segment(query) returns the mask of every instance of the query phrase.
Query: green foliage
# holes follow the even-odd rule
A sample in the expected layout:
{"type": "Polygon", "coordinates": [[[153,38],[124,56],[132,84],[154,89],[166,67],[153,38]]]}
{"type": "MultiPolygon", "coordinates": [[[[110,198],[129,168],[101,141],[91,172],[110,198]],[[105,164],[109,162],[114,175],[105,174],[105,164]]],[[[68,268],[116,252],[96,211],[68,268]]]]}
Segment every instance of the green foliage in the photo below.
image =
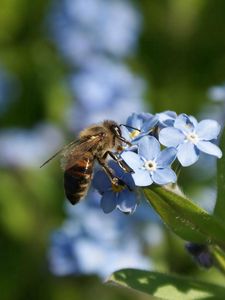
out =
{"type": "MultiPolygon", "coordinates": [[[[225,166],[225,157],[218,163],[218,195],[214,215],[208,213],[182,194],[178,187],[174,185],[169,187],[151,186],[143,189],[145,197],[150,204],[169,228],[182,239],[201,244],[212,244],[210,250],[214,259],[214,264],[221,272],[225,274],[225,228],[224,224],[225,210],[225,178],[224,174],[225,166]]],[[[205,282],[197,281],[193,279],[153,272],[131,269],[126,269],[115,272],[108,280],[108,283],[130,288],[158,298],[167,300],[192,299],[224,299],[225,295],[225,288],[205,282]]],[[[225,153],[225,131],[221,139],[221,148],[225,153]]]]}
{"type": "MultiPolygon", "coordinates": [[[[144,18],[143,25],[144,29],[140,40],[138,57],[129,60],[134,69],[143,74],[149,87],[146,101],[156,112],[166,109],[195,114],[203,110],[208,103],[207,88],[214,84],[219,84],[225,82],[225,2],[221,0],[216,2],[207,0],[186,1],[172,0],[165,1],[151,0],[135,1],[139,7],[144,18]]],[[[120,300],[144,299],[142,296],[133,295],[109,288],[103,288],[99,280],[94,277],[78,277],[57,278],[49,274],[46,261],[49,233],[63,222],[63,197],[62,180],[60,171],[50,166],[48,170],[5,169],[0,171],[0,244],[1,248],[0,269],[0,298],[6,300],[36,300],[92,299],[94,294],[95,299],[120,300]]],[[[64,127],[64,113],[70,100],[70,94],[64,85],[63,79],[67,68],[54,47],[47,38],[44,24],[50,1],[10,0],[1,0],[0,19],[0,63],[19,79],[19,94],[4,115],[0,115],[0,128],[17,127],[30,128],[42,122],[56,122],[60,127],[64,127]]],[[[200,231],[191,229],[182,222],[182,218],[177,220],[177,212],[171,204],[172,200],[166,203],[164,196],[155,194],[153,201],[160,200],[161,208],[170,226],[185,238],[196,236],[196,240],[205,240],[205,232],[202,227],[200,231]],[[171,210],[172,218],[168,217],[166,213],[167,209],[171,210]]],[[[225,206],[224,202],[225,188],[224,178],[225,156],[219,161],[218,192],[218,201],[214,212],[224,223],[225,206]]],[[[192,193],[197,185],[201,188],[212,183],[193,179],[191,171],[187,170],[182,179],[192,193]]],[[[179,264],[187,267],[191,276],[196,275],[197,269],[192,263],[187,266],[187,258],[183,255],[181,259],[174,253],[179,264]]],[[[209,280],[214,280],[214,273],[208,272],[203,274],[209,280]]],[[[205,229],[210,236],[217,226],[213,220],[214,227],[205,229]]],[[[166,283],[173,285],[173,277],[167,276],[166,283]]],[[[225,139],[224,134],[220,145],[225,151],[225,139]]],[[[221,227],[216,238],[220,240],[223,231],[221,227]]],[[[183,294],[189,290],[184,288],[180,299],[185,299],[183,294]]],[[[217,255],[219,261],[222,256],[220,251],[217,255]]],[[[188,222],[193,222],[189,214],[188,222]]],[[[168,249],[164,244],[160,249],[168,249]]],[[[216,299],[225,299],[224,295],[216,299]]],[[[200,215],[196,212],[196,218],[200,215]]],[[[142,271],[136,271],[138,275],[142,271]]]]}
{"type": "Polygon", "coordinates": [[[206,211],[199,207],[187,198],[176,193],[169,189],[162,187],[156,186],[143,189],[146,197],[149,202],[157,212],[165,223],[179,236],[183,239],[186,240],[198,243],[214,243],[220,246],[225,249],[225,228],[223,224],[213,216],[207,213],[206,211]]]}
{"type": "MultiPolygon", "coordinates": [[[[197,243],[206,244],[212,244],[210,249],[214,259],[214,265],[225,274],[225,228],[224,224],[225,210],[225,177],[224,173],[225,167],[225,157],[218,163],[218,195],[214,215],[208,213],[182,194],[178,187],[174,185],[169,187],[151,186],[143,189],[145,197],[150,204],[169,228],[182,239],[197,243]]],[[[223,299],[225,296],[225,289],[221,286],[213,285],[206,282],[197,281],[192,279],[153,272],[131,269],[126,269],[115,272],[108,280],[108,283],[112,283],[121,286],[130,288],[158,298],[167,300],[186,299],[223,299]]],[[[225,153],[225,131],[221,139],[221,148],[225,153]]]]}
{"type": "Polygon", "coordinates": [[[131,269],[126,269],[115,272],[108,280],[107,283],[114,284],[119,286],[131,288],[138,291],[143,292],[161,299],[170,300],[176,300],[205,299],[212,299],[216,300],[225,298],[225,288],[215,285],[203,282],[190,278],[181,277],[153,272],[131,269]]]}
{"type": "Polygon", "coordinates": [[[221,219],[222,222],[224,222],[225,218],[225,130],[223,130],[223,133],[221,137],[220,144],[221,149],[223,153],[223,157],[219,160],[218,159],[217,168],[217,198],[216,205],[214,211],[214,215],[221,219]]]}

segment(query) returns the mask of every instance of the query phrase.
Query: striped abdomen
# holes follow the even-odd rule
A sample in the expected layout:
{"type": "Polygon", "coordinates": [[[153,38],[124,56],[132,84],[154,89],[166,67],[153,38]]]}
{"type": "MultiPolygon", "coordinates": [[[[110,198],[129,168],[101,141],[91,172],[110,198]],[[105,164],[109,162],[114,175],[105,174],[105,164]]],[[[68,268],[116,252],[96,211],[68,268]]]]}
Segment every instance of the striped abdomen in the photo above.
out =
{"type": "Polygon", "coordinates": [[[64,187],[66,196],[69,201],[73,204],[75,204],[79,202],[86,194],[92,177],[93,167],[94,158],[92,153],[90,152],[86,152],[83,156],[75,161],[75,164],[64,172],[64,187]]]}

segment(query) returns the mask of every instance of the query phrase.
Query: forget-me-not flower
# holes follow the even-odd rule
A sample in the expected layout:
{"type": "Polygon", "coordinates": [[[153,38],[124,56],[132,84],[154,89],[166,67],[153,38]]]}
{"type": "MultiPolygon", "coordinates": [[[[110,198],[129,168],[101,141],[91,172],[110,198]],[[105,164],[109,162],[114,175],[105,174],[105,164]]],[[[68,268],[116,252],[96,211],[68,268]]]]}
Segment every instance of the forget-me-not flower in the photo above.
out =
{"type": "Polygon", "coordinates": [[[138,145],[138,154],[131,151],[124,151],[121,156],[124,160],[133,170],[132,176],[136,185],[139,186],[150,186],[153,182],[160,185],[163,185],[176,182],[176,175],[170,166],[175,159],[177,151],[174,147],[167,148],[162,151],[160,149],[160,145],[158,141],[155,137],[149,136],[145,136],[139,140],[138,145]]]}
{"type": "Polygon", "coordinates": [[[50,155],[59,148],[60,145],[62,144],[63,138],[61,131],[53,125],[43,123],[30,130],[19,128],[0,130],[0,165],[27,168],[39,166],[46,158],[46,156],[50,155]],[[51,140],[51,143],[48,141],[51,140]]]}
{"type": "Polygon", "coordinates": [[[176,147],[178,152],[177,153],[177,157],[180,162],[182,166],[189,166],[195,163],[198,159],[201,151],[202,152],[221,158],[222,153],[218,146],[212,143],[211,141],[217,138],[220,131],[220,126],[217,121],[211,120],[204,120],[198,123],[194,117],[184,114],[180,114],[176,119],[174,123],[174,127],[168,127],[161,130],[159,134],[159,140],[164,146],[169,147],[176,147]]]}
{"type": "Polygon", "coordinates": [[[141,78],[131,73],[131,71],[123,64],[118,62],[116,63],[106,58],[92,57],[86,63],[80,70],[81,71],[71,76],[71,87],[72,91],[76,97],[76,102],[73,106],[69,108],[68,113],[67,121],[70,127],[76,130],[82,129],[84,127],[97,122],[100,122],[104,119],[113,119],[117,122],[120,123],[134,111],[141,111],[145,108],[142,101],[145,88],[145,83],[141,78]]]}
{"type": "Polygon", "coordinates": [[[98,0],[66,0],[68,1],[57,0],[54,4],[50,17],[51,33],[59,49],[65,58],[76,65],[81,65],[87,61],[92,54],[106,54],[118,57],[124,57],[133,53],[137,43],[138,34],[140,30],[141,20],[140,15],[136,9],[127,1],[116,0],[112,1],[98,0]]]}
{"type": "Polygon", "coordinates": [[[158,117],[159,125],[160,127],[164,127],[173,126],[175,120],[177,116],[176,112],[172,111],[164,111],[160,113],[157,113],[156,116],[158,117]]]}
{"type": "Polygon", "coordinates": [[[93,185],[99,192],[102,196],[101,201],[101,207],[105,213],[110,213],[116,208],[125,213],[133,213],[138,205],[136,195],[134,192],[135,185],[133,179],[129,173],[124,173],[122,169],[118,165],[115,161],[110,161],[109,166],[113,169],[115,176],[124,182],[124,184],[118,185],[114,185],[104,171],[101,170],[96,173],[93,180],[93,185]]]}
{"type": "Polygon", "coordinates": [[[71,76],[71,88],[80,104],[88,110],[94,112],[114,104],[112,102],[119,102],[126,98],[128,102],[134,100],[132,99],[140,100],[144,92],[145,88],[144,81],[140,78],[131,73],[129,69],[123,63],[115,62],[105,58],[97,57],[89,57],[89,59],[82,67],[78,73],[71,76]]]}
{"type": "Polygon", "coordinates": [[[130,116],[129,116],[126,123],[127,127],[125,126],[122,127],[122,134],[123,136],[127,141],[135,143],[136,142],[142,137],[149,134],[154,127],[158,122],[158,117],[153,115],[149,113],[145,113],[136,114],[138,113],[134,113],[130,116]]]}
{"type": "MultiPolygon", "coordinates": [[[[67,219],[61,228],[53,232],[51,239],[51,243],[48,255],[49,265],[50,269],[54,275],[60,276],[73,275],[96,274],[103,278],[109,275],[117,269],[133,267],[144,268],[151,268],[151,262],[148,257],[144,256],[142,253],[143,240],[138,237],[128,233],[133,229],[136,224],[125,221],[121,222],[121,213],[120,218],[115,214],[106,216],[96,209],[90,207],[84,202],[84,209],[79,209],[75,219],[67,219]],[[87,221],[89,230],[85,229],[87,221]],[[95,224],[96,218],[98,227],[95,224]],[[108,230],[101,230],[106,227],[108,230]],[[124,236],[127,237],[124,243],[124,236]]],[[[153,232],[154,235],[159,232],[153,232]]]]}

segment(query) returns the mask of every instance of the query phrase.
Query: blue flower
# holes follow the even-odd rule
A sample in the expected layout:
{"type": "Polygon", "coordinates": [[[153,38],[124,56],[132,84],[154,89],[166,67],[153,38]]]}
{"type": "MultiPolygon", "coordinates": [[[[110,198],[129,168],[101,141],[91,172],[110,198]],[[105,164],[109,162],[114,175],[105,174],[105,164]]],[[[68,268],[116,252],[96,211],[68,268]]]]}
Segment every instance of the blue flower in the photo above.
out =
{"type": "Polygon", "coordinates": [[[128,127],[123,126],[122,129],[122,134],[125,139],[131,142],[135,143],[141,138],[144,136],[149,134],[154,127],[158,122],[158,117],[153,115],[149,113],[142,113],[138,114],[134,113],[132,115],[128,117],[126,124],[128,127]],[[128,126],[132,127],[134,128],[128,128],[130,127],[128,126]]]}
{"type": "Polygon", "coordinates": [[[162,112],[155,115],[157,116],[159,121],[159,126],[160,124],[162,128],[163,127],[173,126],[175,120],[177,116],[176,112],[172,111],[166,111],[162,112]]]}
{"type": "MultiPolygon", "coordinates": [[[[115,220],[115,215],[111,217],[102,215],[87,206],[82,216],[88,215],[85,220],[78,216],[79,222],[81,224],[87,221],[90,213],[95,215],[101,225],[101,227],[96,231],[92,230],[89,234],[84,234],[79,226],[79,233],[77,230],[77,222],[73,219],[66,221],[61,228],[55,231],[51,237],[51,242],[48,256],[50,269],[53,274],[59,276],[89,274],[96,274],[104,278],[109,275],[117,269],[132,267],[141,268],[149,268],[151,264],[150,260],[141,253],[141,244],[142,240],[136,239],[133,235],[129,235],[130,227],[128,228],[124,222],[118,226],[115,220]],[[109,235],[107,239],[102,239],[103,228],[107,228],[106,235],[109,229],[114,230],[116,235],[112,236],[109,235]],[[126,241],[124,244],[124,235],[126,235],[126,241]]],[[[137,224],[129,224],[133,228],[137,224]]]]}
{"type": "Polygon", "coordinates": [[[214,86],[210,88],[208,92],[209,98],[210,98],[216,102],[224,102],[225,100],[225,85],[220,85],[222,86],[214,86]]]}
{"type": "Polygon", "coordinates": [[[50,155],[56,151],[62,143],[63,137],[59,129],[50,124],[45,124],[43,123],[30,130],[19,128],[0,130],[0,165],[6,166],[10,166],[26,168],[30,168],[38,166],[45,160],[48,155],[50,155]],[[51,143],[48,143],[49,139],[51,139],[51,143]]]}
{"type": "Polygon", "coordinates": [[[131,101],[134,99],[140,100],[144,91],[144,83],[142,79],[132,74],[128,68],[123,64],[118,62],[116,63],[109,60],[110,59],[102,58],[90,57],[87,63],[83,65],[83,66],[78,73],[72,76],[71,83],[71,88],[80,104],[86,109],[92,112],[92,113],[101,109],[107,109],[110,105],[114,105],[114,102],[118,102],[124,99],[131,101]]]}
{"type": "Polygon", "coordinates": [[[212,143],[211,140],[216,139],[220,131],[220,126],[217,121],[211,120],[204,120],[198,123],[194,117],[181,114],[176,119],[174,123],[174,127],[168,127],[161,130],[159,134],[159,140],[164,146],[169,147],[176,147],[178,152],[177,153],[177,157],[180,162],[182,166],[189,166],[195,163],[198,159],[201,151],[202,152],[221,158],[222,157],[222,153],[218,146],[212,143]]]}
{"type": "Polygon", "coordinates": [[[185,244],[185,247],[187,250],[193,257],[198,264],[203,267],[208,268],[212,267],[213,265],[213,259],[212,255],[209,250],[207,246],[207,245],[189,242],[185,244]]]}
{"type": "Polygon", "coordinates": [[[112,184],[109,178],[104,171],[98,171],[95,175],[93,181],[93,185],[99,192],[102,196],[101,201],[101,207],[105,213],[110,213],[116,208],[125,213],[133,213],[138,205],[137,201],[136,196],[133,190],[134,190],[135,186],[132,178],[130,174],[124,172],[114,161],[110,161],[109,165],[113,170],[115,175],[125,183],[125,185],[116,186],[112,184]]]}
{"type": "Polygon", "coordinates": [[[71,78],[71,85],[72,91],[76,96],[76,102],[73,107],[69,109],[68,114],[67,122],[69,122],[69,126],[77,130],[94,123],[100,122],[104,119],[113,119],[120,123],[124,120],[124,118],[134,111],[143,111],[143,106],[142,101],[145,88],[145,85],[143,80],[137,76],[133,75],[127,67],[123,64],[118,62],[116,63],[109,60],[110,59],[91,57],[88,61],[80,70],[80,72],[74,74],[71,78]]]}
{"type": "Polygon", "coordinates": [[[77,1],[70,0],[64,1],[60,0],[55,2],[50,17],[51,29],[51,33],[58,47],[64,56],[72,63],[81,65],[88,60],[91,55],[104,53],[118,57],[124,57],[133,53],[136,45],[138,34],[140,30],[141,20],[140,15],[132,5],[127,1],[116,0],[112,1],[98,0],[75,0],[77,1]]]}
{"type": "MultiPolygon", "coordinates": [[[[105,215],[96,204],[100,197],[98,193],[93,194],[93,190],[91,190],[87,199],[75,208],[67,205],[69,214],[67,218],[60,228],[54,231],[51,237],[48,257],[50,269],[54,275],[60,276],[64,276],[72,274],[76,275],[85,274],[96,274],[104,278],[116,270],[122,268],[134,267],[139,268],[151,268],[151,262],[149,258],[143,255],[143,249],[146,244],[151,245],[161,236],[159,229],[149,224],[149,218],[151,218],[151,211],[147,210],[149,214],[144,220],[140,215],[144,212],[138,210],[139,218],[136,213],[133,218],[129,218],[115,210],[109,215],[105,215]],[[151,239],[147,235],[151,230],[151,239]],[[126,240],[124,243],[124,236],[126,236],[126,240]],[[107,227],[107,231],[102,229],[107,227]]],[[[143,208],[146,214],[146,208],[143,208]]]]}
{"type": "Polygon", "coordinates": [[[138,143],[138,154],[131,151],[125,151],[120,155],[124,160],[134,171],[132,175],[134,181],[137,186],[150,186],[153,182],[160,185],[163,185],[176,182],[176,175],[174,171],[169,167],[175,159],[177,151],[173,147],[165,149],[162,151],[160,151],[160,145],[156,138],[149,136],[144,136],[138,143]]]}
{"type": "Polygon", "coordinates": [[[52,272],[56,275],[61,276],[66,275],[73,274],[76,269],[77,271],[79,264],[78,259],[74,250],[74,248],[73,244],[76,243],[74,236],[69,235],[65,230],[57,230],[52,234],[50,244],[51,245],[49,251],[49,265],[51,272],[52,272]]]}

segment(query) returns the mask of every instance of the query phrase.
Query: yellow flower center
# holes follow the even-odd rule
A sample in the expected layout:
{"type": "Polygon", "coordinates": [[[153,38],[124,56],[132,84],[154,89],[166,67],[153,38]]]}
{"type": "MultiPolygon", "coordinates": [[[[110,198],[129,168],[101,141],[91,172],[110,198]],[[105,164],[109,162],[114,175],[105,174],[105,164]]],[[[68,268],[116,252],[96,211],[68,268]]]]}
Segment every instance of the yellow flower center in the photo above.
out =
{"type": "Polygon", "coordinates": [[[140,134],[140,131],[138,130],[133,130],[130,134],[130,138],[133,139],[140,134]]]}

